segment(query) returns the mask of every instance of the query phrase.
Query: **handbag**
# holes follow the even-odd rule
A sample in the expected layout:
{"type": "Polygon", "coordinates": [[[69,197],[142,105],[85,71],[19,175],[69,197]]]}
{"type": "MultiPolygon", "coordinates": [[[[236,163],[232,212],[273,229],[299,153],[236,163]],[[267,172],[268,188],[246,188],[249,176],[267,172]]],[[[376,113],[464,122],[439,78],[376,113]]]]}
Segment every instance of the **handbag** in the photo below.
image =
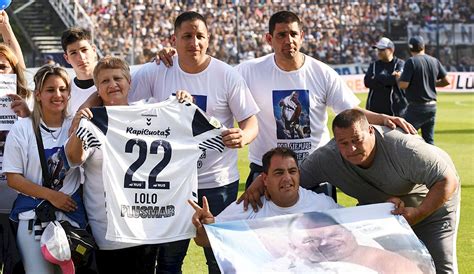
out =
{"type": "MultiPolygon", "coordinates": [[[[93,237],[86,229],[78,228],[73,226],[67,221],[64,220],[59,222],[66,233],[71,251],[71,256],[73,261],[76,266],[80,266],[87,263],[92,253],[97,247],[97,246],[93,237]]],[[[46,161],[44,153],[44,148],[39,127],[35,132],[35,135],[42,169],[43,179],[42,185],[50,189],[53,183],[46,165],[46,161]]],[[[50,222],[56,220],[55,212],[60,209],[57,208],[47,200],[43,200],[36,208],[35,210],[37,218],[42,222],[50,222]]]]}
{"type": "Polygon", "coordinates": [[[86,229],[78,228],[73,226],[67,221],[64,220],[59,222],[65,231],[69,244],[71,252],[71,256],[74,263],[77,267],[83,266],[87,263],[94,250],[98,248],[95,241],[93,237],[86,229]]]}

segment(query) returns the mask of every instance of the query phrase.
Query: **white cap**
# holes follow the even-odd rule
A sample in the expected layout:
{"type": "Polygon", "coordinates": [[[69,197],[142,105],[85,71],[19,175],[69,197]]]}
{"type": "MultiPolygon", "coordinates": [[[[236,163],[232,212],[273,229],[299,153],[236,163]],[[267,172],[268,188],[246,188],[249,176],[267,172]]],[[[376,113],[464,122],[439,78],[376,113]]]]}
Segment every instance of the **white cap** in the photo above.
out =
{"type": "Polygon", "coordinates": [[[372,48],[382,49],[386,49],[389,48],[393,49],[395,48],[394,44],[389,38],[383,37],[378,41],[376,45],[372,46],[372,48]]]}
{"type": "Polygon", "coordinates": [[[69,243],[65,232],[63,228],[59,222],[55,221],[50,222],[43,232],[41,239],[41,251],[45,259],[51,263],[56,264],[60,266],[63,274],[74,274],[75,270],[73,262],[71,258],[71,252],[69,243]]]}

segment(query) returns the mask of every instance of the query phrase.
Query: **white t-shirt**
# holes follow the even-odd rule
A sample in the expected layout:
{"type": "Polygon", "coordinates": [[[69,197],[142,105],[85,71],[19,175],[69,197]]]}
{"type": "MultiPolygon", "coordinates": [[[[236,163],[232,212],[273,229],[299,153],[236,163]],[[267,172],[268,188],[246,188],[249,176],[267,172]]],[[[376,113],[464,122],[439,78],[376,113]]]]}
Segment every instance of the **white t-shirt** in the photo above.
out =
{"type": "Polygon", "coordinates": [[[97,89],[95,85],[93,85],[89,88],[85,89],[78,87],[74,80],[74,78],[71,82],[71,97],[69,101],[68,113],[73,116],[77,111],[79,108],[93,93],[97,91],[97,89]]]}
{"type": "MultiPolygon", "coordinates": [[[[2,170],[3,162],[3,157],[6,138],[9,131],[0,131],[0,152],[1,150],[0,159],[0,214],[9,214],[11,211],[13,203],[17,196],[17,192],[13,189],[8,186],[5,174],[4,175],[2,170]]],[[[34,96],[27,97],[25,100],[30,111],[34,110],[33,109],[34,101],[34,96]]],[[[18,121],[19,120],[24,118],[18,117],[18,121]]]]}
{"type": "Polygon", "coordinates": [[[203,150],[221,152],[225,149],[221,136],[222,128],[219,122],[213,118],[209,120],[194,104],[188,103],[181,104],[173,97],[161,103],[135,106],[114,106],[91,109],[93,117],[91,121],[82,119],[76,134],[83,141],[85,149],[101,147],[103,154],[102,174],[106,196],[107,222],[107,232],[105,238],[112,241],[135,243],[161,243],[187,239],[194,236],[195,230],[190,220],[194,210],[187,203],[188,199],[197,200],[197,162],[203,150]]]}
{"type": "MultiPolygon", "coordinates": [[[[233,68],[219,60],[212,58],[210,63],[204,71],[194,74],[186,73],[180,68],[177,55],[173,59],[174,66],[170,68],[152,63],[146,64],[132,76],[132,84],[129,98],[131,102],[152,97],[159,101],[165,100],[169,96],[179,90],[186,90],[194,96],[197,105],[209,115],[221,121],[226,128],[234,128],[234,120],[242,121],[256,114],[259,110],[248,89],[243,79],[233,68]]],[[[237,150],[226,148],[223,154],[212,151],[208,151],[201,156],[200,166],[198,170],[199,178],[199,189],[208,189],[227,185],[239,179],[237,164],[237,150]]]]}
{"type": "Polygon", "coordinates": [[[138,244],[125,243],[114,241],[110,241],[105,238],[107,227],[107,219],[105,201],[105,196],[104,183],[102,177],[102,171],[103,157],[102,150],[96,147],[85,150],[85,161],[82,165],[85,179],[83,187],[83,199],[92,233],[97,244],[101,250],[113,250],[137,246],[138,244]]]}
{"type": "Polygon", "coordinates": [[[326,144],[330,139],[329,131],[326,125],[328,118],[326,108],[330,107],[337,113],[357,106],[360,102],[337,73],[327,65],[315,59],[305,55],[304,65],[299,69],[294,71],[283,71],[276,64],[274,60],[274,54],[270,54],[263,57],[241,63],[237,68],[245,80],[255,100],[261,111],[257,115],[259,126],[259,133],[256,138],[249,146],[249,161],[261,165],[261,159],[264,153],[274,147],[289,147],[297,153],[299,161],[304,158],[317,148],[326,144]],[[281,116],[284,109],[284,98],[292,94],[293,92],[297,93],[298,100],[301,107],[299,113],[299,122],[286,126],[281,116]]]}
{"type": "MultiPolygon", "coordinates": [[[[7,137],[5,147],[3,167],[3,172],[22,174],[27,179],[41,186],[43,181],[41,163],[38,153],[37,143],[32,125],[32,120],[28,118],[19,120],[14,124],[7,137]]],[[[54,189],[62,192],[68,195],[74,194],[80,185],[80,174],[78,168],[72,168],[67,171],[64,150],[64,144],[68,137],[68,130],[71,124],[72,118],[68,118],[64,120],[61,128],[48,128],[43,124],[40,126],[46,161],[52,178],[55,183],[53,183],[54,189]],[[57,137],[56,141],[52,136],[57,137]]],[[[30,210],[19,214],[19,220],[27,220],[34,219],[35,215],[34,211],[30,210]]],[[[58,220],[68,219],[61,211],[57,211],[56,216],[58,220]]]]}
{"type": "Polygon", "coordinates": [[[323,194],[319,194],[309,190],[300,187],[298,191],[299,195],[299,198],[296,204],[290,207],[280,207],[263,197],[261,199],[263,207],[256,212],[249,210],[245,211],[243,208],[243,204],[238,204],[234,203],[230,205],[219,214],[215,219],[216,222],[220,222],[270,217],[291,214],[308,212],[321,211],[332,209],[341,208],[341,206],[334,202],[332,198],[323,194]]]}

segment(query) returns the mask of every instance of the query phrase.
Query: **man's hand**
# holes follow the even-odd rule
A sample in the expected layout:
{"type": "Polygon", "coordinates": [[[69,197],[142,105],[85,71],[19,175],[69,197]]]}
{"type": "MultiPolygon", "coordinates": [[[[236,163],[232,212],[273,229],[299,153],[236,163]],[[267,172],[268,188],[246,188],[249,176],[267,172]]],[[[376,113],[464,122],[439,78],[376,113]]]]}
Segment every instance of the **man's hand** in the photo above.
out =
{"type": "Polygon", "coordinates": [[[176,98],[178,99],[179,103],[184,103],[182,102],[188,101],[192,102],[193,101],[193,97],[188,91],[184,90],[178,90],[176,93],[176,98]]]}
{"type": "Polygon", "coordinates": [[[401,77],[401,72],[399,71],[394,71],[392,74],[393,77],[394,75],[397,80],[401,77]]]}
{"type": "Polygon", "coordinates": [[[400,198],[396,197],[392,197],[387,200],[387,202],[390,202],[394,204],[395,209],[391,211],[392,214],[397,215],[402,215],[407,221],[411,226],[414,225],[423,219],[423,217],[419,215],[419,211],[417,208],[411,207],[405,207],[404,203],[400,198]]]}
{"type": "Polygon", "coordinates": [[[24,118],[30,116],[31,113],[25,100],[20,96],[16,94],[7,94],[8,97],[12,99],[11,107],[12,109],[18,117],[20,117],[24,118]]]}
{"type": "Polygon", "coordinates": [[[394,130],[397,126],[403,129],[406,133],[413,134],[417,134],[417,130],[409,123],[403,118],[394,116],[383,115],[383,125],[384,125],[394,130]]]}
{"type": "Polygon", "coordinates": [[[83,118],[92,119],[93,115],[89,108],[84,108],[77,111],[74,117],[68,132],[68,136],[75,133],[79,125],[81,119],[83,118]]]}
{"type": "Polygon", "coordinates": [[[242,148],[245,146],[244,139],[244,133],[242,129],[238,128],[232,128],[222,132],[222,134],[221,134],[223,142],[225,146],[232,149],[235,148],[242,148]]]}
{"type": "Polygon", "coordinates": [[[208,203],[207,199],[204,195],[202,201],[203,202],[203,206],[202,208],[192,200],[188,200],[188,202],[195,210],[195,212],[192,217],[192,222],[194,226],[198,229],[202,227],[203,224],[210,224],[215,222],[215,219],[211,212],[210,212],[208,203]]]}
{"type": "MultiPolygon", "coordinates": [[[[239,197],[236,203],[239,204],[243,201],[244,202],[243,206],[245,211],[247,211],[249,203],[250,203],[254,211],[257,212],[260,208],[264,207],[261,200],[261,196],[265,194],[266,193],[265,188],[263,181],[262,175],[259,175],[251,184],[247,190],[239,197]]],[[[270,199],[270,197],[266,195],[266,199],[270,199]]]]}
{"type": "Polygon", "coordinates": [[[159,65],[162,61],[164,65],[169,68],[169,67],[173,66],[173,62],[172,57],[176,54],[176,50],[174,48],[170,47],[166,47],[159,51],[156,56],[155,59],[156,64],[159,65]]]}
{"type": "Polygon", "coordinates": [[[396,209],[400,209],[404,208],[404,203],[400,198],[396,197],[392,197],[388,199],[387,198],[387,202],[390,202],[394,204],[395,210],[392,210],[391,213],[395,215],[398,215],[395,212],[396,209]]]}
{"type": "Polygon", "coordinates": [[[405,206],[397,208],[391,212],[393,213],[391,214],[397,215],[401,215],[406,219],[408,223],[412,226],[423,220],[426,217],[421,215],[419,210],[417,209],[419,208],[411,207],[403,207],[405,206]]]}

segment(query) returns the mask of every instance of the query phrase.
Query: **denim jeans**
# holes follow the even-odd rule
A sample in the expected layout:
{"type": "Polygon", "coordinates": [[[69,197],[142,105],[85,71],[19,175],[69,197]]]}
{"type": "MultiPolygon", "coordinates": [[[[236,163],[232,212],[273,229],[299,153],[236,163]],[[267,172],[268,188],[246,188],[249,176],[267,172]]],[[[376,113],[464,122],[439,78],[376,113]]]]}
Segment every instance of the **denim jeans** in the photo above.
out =
{"type": "Polygon", "coordinates": [[[156,257],[151,245],[142,245],[138,246],[114,250],[96,250],[96,256],[98,273],[124,273],[145,274],[154,272],[156,257]]]}
{"type": "Polygon", "coordinates": [[[409,104],[406,114],[404,118],[416,128],[417,130],[421,128],[422,137],[426,142],[430,144],[434,144],[434,131],[436,111],[436,104],[409,104]]]}
{"type": "Polygon", "coordinates": [[[156,274],[178,274],[182,273],[182,265],[187,252],[188,247],[191,239],[189,239],[161,244],[154,245],[156,248],[156,255],[157,259],[156,274]]]}
{"type": "MultiPolygon", "coordinates": [[[[205,195],[208,201],[210,210],[213,215],[216,216],[237,199],[237,195],[238,191],[239,181],[236,181],[232,183],[221,187],[209,189],[202,189],[198,190],[198,202],[201,207],[202,205],[202,197],[205,195]]],[[[220,273],[220,271],[217,263],[211,248],[205,246],[204,251],[206,257],[208,268],[208,272],[212,274],[216,273],[220,273]]]]}

